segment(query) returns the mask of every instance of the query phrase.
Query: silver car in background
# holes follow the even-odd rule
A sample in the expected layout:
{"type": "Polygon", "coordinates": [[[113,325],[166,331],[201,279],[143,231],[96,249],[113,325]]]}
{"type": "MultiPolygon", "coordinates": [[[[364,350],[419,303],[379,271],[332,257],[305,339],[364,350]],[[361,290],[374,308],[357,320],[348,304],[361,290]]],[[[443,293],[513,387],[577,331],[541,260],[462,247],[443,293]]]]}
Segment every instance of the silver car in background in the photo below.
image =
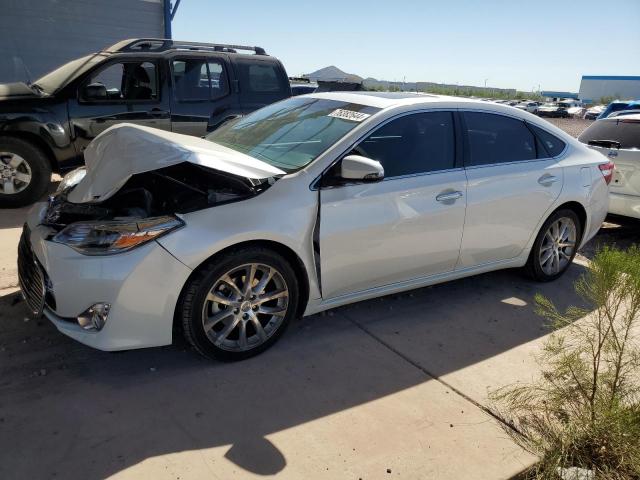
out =
{"type": "Polygon", "coordinates": [[[609,213],[640,219],[640,113],[621,116],[611,116],[598,120],[588,127],[579,137],[579,141],[599,152],[614,163],[615,168],[610,186],[610,196],[609,213]]]}
{"type": "Polygon", "coordinates": [[[19,267],[22,290],[34,315],[43,312],[61,332],[97,349],[116,350],[171,344],[173,332],[180,329],[195,348],[205,356],[233,361],[259,353],[275,342],[292,318],[363,300],[503,268],[523,267],[538,281],[552,281],[565,272],[579,247],[595,235],[607,212],[611,164],[599,154],[532,114],[498,104],[440,96],[399,93],[331,92],[290,98],[223,125],[204,140],[128,124],[113,127],[96,138],[86,151],[86,169],[69,173],[50,202],[33,207],[20,242],[19,267]]]}

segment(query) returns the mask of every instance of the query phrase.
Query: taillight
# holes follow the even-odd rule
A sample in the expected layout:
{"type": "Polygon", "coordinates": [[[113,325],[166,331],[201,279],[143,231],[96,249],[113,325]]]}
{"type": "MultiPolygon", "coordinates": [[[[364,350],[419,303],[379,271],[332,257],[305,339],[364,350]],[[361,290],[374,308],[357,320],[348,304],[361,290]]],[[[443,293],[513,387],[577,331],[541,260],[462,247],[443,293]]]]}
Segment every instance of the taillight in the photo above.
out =
{"type": "Polygon", "coordinates": [[[615,166],[613,162],[608,162],[608,163],[597,165],[600,170],[602,174],[607,185],[609,185],[612,179],[615,166]]]}

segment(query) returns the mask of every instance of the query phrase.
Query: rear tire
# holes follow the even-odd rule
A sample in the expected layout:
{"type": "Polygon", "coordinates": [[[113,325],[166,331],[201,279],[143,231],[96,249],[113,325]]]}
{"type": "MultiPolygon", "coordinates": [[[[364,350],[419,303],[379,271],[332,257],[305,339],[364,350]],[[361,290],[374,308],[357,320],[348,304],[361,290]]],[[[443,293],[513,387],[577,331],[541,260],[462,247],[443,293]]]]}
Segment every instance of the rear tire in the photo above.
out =
{"type": "Polygon", "coordinates": [[[261,247],[250,247],[232,251],[204,265],[187,283],[177,312],[182,324],[185,338],[198,352],[208,358],[226,361],[237,361],[257,355],[270,347],[279,339],[296,313],[299,299],[299,290],[297,278],[291,266],[282,256],[271,250],[261,247]],[[247,286],[246,278],[250,279],[247,286]]]}
{"type": "Polygon", "coordinates": [[[47,192],[51,179],[52,170],[49,160],[43,151],[31,143],[20,138],[8,137],[0,137],[0,208],[15,208],[25,206],[35,202],[47,192]]]}
{"type": "Polygon", "coordinates": [[[542,226],[532,247],[525,269],[528,275],[537,281],[544,282],[552,281],[562,276],[571,264],[575,256],[582,237],[582,226],[576,213],[572,210],[563,209],[552,213],[542,226]]]}

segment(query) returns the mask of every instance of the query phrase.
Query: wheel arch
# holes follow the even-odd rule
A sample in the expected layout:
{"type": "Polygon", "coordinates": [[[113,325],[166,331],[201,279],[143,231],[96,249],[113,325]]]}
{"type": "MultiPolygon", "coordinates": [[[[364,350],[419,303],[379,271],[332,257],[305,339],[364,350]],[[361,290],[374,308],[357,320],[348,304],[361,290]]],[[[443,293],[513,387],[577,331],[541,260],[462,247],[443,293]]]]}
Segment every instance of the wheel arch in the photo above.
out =
{"type": "Polygon", "coordinates": [[[577,215],[581,225],[581,234],[580,243],[584,237],[587,224],[587,212],[584,206],[580,203],[576,201],[567,201],[556,208],[546,217],[548,218],[554,213],[558,211],[563,209],[567,209],[573,211],[577,215]]]}
{"type": "Polygon", "coordinates": [[[175,307],[173,325],[174,331],[182,326],[179,317],[179,310],[181,307],[183,296],[187,286],[193,277],[199,273],[205,266],[213,262],[217,259],[234,250],[252,247],[261,247],[269,249],[283,256],[290,264],[293,269],[299,283],[300,299],[297,309],[296,316],[301,316],[306,309],[310,293],[310,288],[308,272],[304,263],[298,254],[288,246],[277,241],[260,239],[240,242],[226,247],[212,255],[200,263],[192,272],[184,283],[175,307]]]}
{"type": "Polygon", "coordinates": [[[14,138],[22,140],[31,144],[43,152],[48,160],[53,172],[59,173],[59,166],[51,146],[41,137],[34,133],[25,131],[13,131],[9,130],[0,132],[0,141],[4,138],[14,138]]]}

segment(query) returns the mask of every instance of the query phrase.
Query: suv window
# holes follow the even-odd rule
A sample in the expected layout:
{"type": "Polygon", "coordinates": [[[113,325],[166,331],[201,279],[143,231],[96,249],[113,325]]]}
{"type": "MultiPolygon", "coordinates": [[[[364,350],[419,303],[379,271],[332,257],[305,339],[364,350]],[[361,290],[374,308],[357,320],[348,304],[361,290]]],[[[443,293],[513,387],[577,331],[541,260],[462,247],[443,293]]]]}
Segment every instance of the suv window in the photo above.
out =
{"type": "Polygon", "coordinates": [[[274,65],[269,65],[253,64],[248,67],[249,88],[254,92],[276,92],[280,90],[279,79],[274,65]]]}
{"type": "Polygon", "coordinates": [[[605,119],[594,122],[578,137],[579,141],[585,144],[595,140],[611,140],[619,142],[621,149],[640,149],[640,120],[621,117],[613,117],[613,119],[605,119]]]}
{"type": "Polygon", "coordinates": [[[386,178],[450,169],[455,167],[455,143],[453,123],[453,116],[451,112],[428,112],[407,115],[391,121],[379,128],[365,139],[354,149],[357,154],[379,161],[384,168],[386,178]]]}
{"type": "MultiPolygon", "coordinates": [[[[102,69],[92,74],[83,86],[91,85],[95,89],[101,89],[103,86],[106,91],[101,100],[111,101],[118,100],[132,101],[135,100],[154,100],[158,99],[158,86],[156,68],[156,64],[146,61],[144,62],[125,62],[113,63],[102,69]]],[[[91,100],[97,100],[93,96],[91,100]]]]}
{"type": "Polygon", "coordinates": [[[174,95],[178,100],[185,101],[205,101],[222,97],[228,93],[228,84],[226,75],[222,62],[211,59],[180,59],[174,60],[172,64],[173,70],[174,95]]]}
{"type": "Polygon", "coordinates": [[[549,133],[541,128],[530,123],[526,123],[533,131],[538,140],[537,145],[537,158],[545,158],[556,157],[564,150],[566,145],[564,141],[549,133]]]}
{"type": "Polygon", "coordinates": [[[473,112],[463,112],[466,125],[468,144],[468,157],[466,162],[468,166],[486,165],[536,159],[536,148],[534,136],[523,121],[497,114],[473,112]]]}

